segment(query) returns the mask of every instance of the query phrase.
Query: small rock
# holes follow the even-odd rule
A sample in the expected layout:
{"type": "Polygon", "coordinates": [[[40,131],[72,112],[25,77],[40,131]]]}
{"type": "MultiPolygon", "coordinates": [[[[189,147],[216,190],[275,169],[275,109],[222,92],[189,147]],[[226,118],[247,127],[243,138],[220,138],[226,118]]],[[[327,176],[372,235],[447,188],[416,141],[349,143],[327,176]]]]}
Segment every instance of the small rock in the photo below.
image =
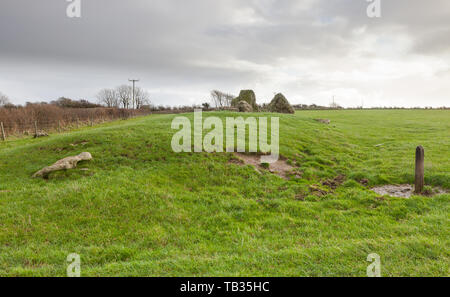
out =
{"type": "Polygon", "coordinates": [[[327,119],[315,119],[315,121],[325,124],[329,125],[331,122],[331,120],[327,119]]]}
{"type": "Polygon", "coordinates": [[[38,131],[34,136],[34,138],[47,137],[49,136],[46,132],[42,131],[38,131]]]}

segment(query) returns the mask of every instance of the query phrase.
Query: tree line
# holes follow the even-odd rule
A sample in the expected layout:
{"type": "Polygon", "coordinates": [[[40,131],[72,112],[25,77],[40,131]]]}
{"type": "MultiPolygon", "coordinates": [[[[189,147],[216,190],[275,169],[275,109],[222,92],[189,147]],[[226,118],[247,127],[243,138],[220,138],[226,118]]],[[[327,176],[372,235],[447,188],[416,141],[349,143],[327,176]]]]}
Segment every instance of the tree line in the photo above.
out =
{"type": "Polygon", "coordinates": [[[108,107],[113,108],[136,109],[140,109],[146,106],[150,106],[150,96],[148,92],[143,89],[139,87],[135,87],[133,96],[133,87],[126,85],[122,85],[113,89],[107,88],[103,89],[99,91],[96,97],[99,103],[108,107]]]}

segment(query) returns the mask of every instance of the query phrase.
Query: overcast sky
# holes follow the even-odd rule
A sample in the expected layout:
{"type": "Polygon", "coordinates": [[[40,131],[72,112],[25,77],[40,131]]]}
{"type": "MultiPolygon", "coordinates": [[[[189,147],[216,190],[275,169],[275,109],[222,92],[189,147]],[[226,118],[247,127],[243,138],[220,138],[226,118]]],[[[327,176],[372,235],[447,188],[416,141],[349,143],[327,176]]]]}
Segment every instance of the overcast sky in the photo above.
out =
{"type": "Polygon", "coordinates": [[[85,98],[94,102],[96,93],[102,88],[114,87],[127,82],[129,78],[140,78],[139,85],[150,91],[152,103],[159,105],[188,105],[209,101],[209,92],[214,88],[237,95],[240,89],[254,89],[259,103],[270,102],[275,92],[282,92],[291,103],[317,104],[328,105],[335,94],[337,103],[347,107],[360,105],[363,100],[365,106],[450,106],[450,0],[381,0],[381,18],[368,18],[366,10],[369,3],[365,0],[119,0],[81,0],[81,18],[68,18],[65,11],[69,3],[64,0],[0,0],[0,92],[8,95],[13,103],[23,103],[27,101],[50,101],[62,96],[76,99],[85,98]]]}

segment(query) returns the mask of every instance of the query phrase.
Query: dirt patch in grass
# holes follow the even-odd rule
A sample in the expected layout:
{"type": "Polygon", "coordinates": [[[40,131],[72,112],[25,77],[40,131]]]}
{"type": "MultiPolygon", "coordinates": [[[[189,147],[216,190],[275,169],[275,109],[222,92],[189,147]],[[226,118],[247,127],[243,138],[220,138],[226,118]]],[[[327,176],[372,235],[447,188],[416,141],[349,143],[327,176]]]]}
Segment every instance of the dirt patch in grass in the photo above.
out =
{"type": "Polygon", "coordinates": [[[369,183],[369,180],[365,178],[364,178],[360,180],[359,181],[359,182],[362,186],[367,187],[368,187],[369,183]]]}
{"type": "MultiPolygon", "coordinates": [[[[405,198],[409,198],[413,195],[415,195],[414,190],[414,186],[407,184],[402,185],[387,185],[375,187],[371,189],[371,190],[380,195],[386,195],[394,197],[405,198]]],[[[430,197],[435,195],[444,194],[447,192],[439,188],[434,188],[426,187],[424,192],[420,195],[430,197]]]]}
{"type": "Polygon", "coordinates": [[[346,180],[346,176],[344,175],[339,175],[332,179],[328,179],[322,182],[321,184],[317,185],[309,185],[309,190],[310,194],[315,195],[313,196],[321,197],[326,195],[330,193],[334,193],[335,190],[346,180]]]}
{"type": "Polygon", "coordinates": [[[78,141],[74,143],[70,144],[70,145],[74,147],[80,145],[84,146],[84,145],[88,144],[88,141],[82,140],[83,141],[78,141]]]}
{"type": "Polygon", "coordinates": [[[60,147],[54,148],[54,151],[58,152],[62,152],[62,151],[71,149],[72,148],[79,146],[79,145],[84,146],[88,144],[90,142],[82,140],[74,143],[70,143],[69,145],[64,147],[60,147]]]}
{"type": "Polygon", "coordinates": [[[337,189],[345,180],[347,178],[343,175],[339,175],[334,178],[335,179],[330,179],[323,182],[322,181],[322,185],[330,187],[333,190],[337,189]]]}
{"type": "Polygon", "coordinates": [[[325,190],[320,188],[319,186],[315,185],[310,185],[309,188],[310,193],[315,196],[317,197],[321,197],[326,195],[329,193],[325,190]]]}
{"type": "Polygon", "coordinates": [[[271,173],[275,174],[285,179],[289,179],[290,175],[295,175],[297,178],[301,176],[296,171],[296,167],[289,164],[287,162],[281,155],[277,162],[271,164],[265,163],[261,163],[261,154],[252,154],[234,153],[235,158],[231,159],[229,163],[240,165],[252,165],[259,172],[263,172],[261,171],[267,170],[271,173]]]}

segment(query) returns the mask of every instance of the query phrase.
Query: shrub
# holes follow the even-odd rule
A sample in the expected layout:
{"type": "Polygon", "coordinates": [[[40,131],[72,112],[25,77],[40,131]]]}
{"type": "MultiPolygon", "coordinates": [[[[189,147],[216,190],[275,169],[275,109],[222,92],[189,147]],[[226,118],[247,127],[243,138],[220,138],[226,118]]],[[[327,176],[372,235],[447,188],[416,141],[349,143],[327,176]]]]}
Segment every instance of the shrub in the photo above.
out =
{"type": "Polygon", "coordinates": [[[124,118],[135,116],[148,114],[152,112],[148,109],[130,110],[111,108],[64,108],[51,104],[29,104],[24,107],[20,106],[6,107],[0,108],[0,122],[3,122],[4,127],[6,134],[26,134],[34,131],[35,127],[35,122],[37,122],[39,130],[47,131],[56,129],[85,123],[98,122],[124,118]]]}

